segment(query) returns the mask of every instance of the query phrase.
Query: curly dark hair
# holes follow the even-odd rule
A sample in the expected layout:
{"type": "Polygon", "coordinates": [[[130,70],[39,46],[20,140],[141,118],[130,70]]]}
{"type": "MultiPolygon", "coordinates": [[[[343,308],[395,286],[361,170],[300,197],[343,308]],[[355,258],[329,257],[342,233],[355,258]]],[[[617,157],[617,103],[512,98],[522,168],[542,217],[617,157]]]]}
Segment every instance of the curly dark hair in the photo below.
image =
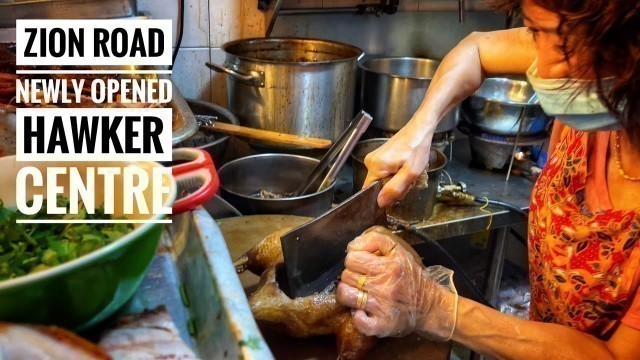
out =
{"type": "MultiPolygon", "coordinates": [[[[563,41],[562,49],[567,60],[572,53],[589,54],[576,70],[585,73],[590,73],[596,76],[596,90],[600,99],[607,107],[622,123],[636,145],[640,146],[640,0],[529,0],[533,3],[558,15],[560,19],[558,33],[563,41]],[[611,76],[615,77],[613,87],[603,87],[603,79],[611,76]]],[[[506,12],[519,13],[524,0],[488,0],[497,8],[506,12]]]]}

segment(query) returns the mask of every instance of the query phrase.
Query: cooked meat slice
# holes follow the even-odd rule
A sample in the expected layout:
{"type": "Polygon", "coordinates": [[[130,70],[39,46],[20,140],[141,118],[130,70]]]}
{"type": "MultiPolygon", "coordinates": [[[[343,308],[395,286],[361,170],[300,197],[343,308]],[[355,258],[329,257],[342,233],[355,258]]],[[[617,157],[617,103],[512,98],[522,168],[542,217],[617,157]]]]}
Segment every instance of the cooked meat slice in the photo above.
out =
{"type": "Polygon", "coordinates": [[[70,332],[63,329],[51,326],[32,326],[16,324],[0,323],[0,359],[23,360],[41,359],[54,360],[60,360],[75,359],[82,360],[111,359],[111,357],[101,348],[81,338],[70,332]]]}
{"type": "Polygon", "coordinates": [[[106,333],[98,343],[115,359],[134,359],[138,360],[155,359],[173,359],[180,360],[197,359],[196,355],[181,339],[178,331],[169,314],[163,306],[156,309],[120,318],[116,327],[106,333]]]}

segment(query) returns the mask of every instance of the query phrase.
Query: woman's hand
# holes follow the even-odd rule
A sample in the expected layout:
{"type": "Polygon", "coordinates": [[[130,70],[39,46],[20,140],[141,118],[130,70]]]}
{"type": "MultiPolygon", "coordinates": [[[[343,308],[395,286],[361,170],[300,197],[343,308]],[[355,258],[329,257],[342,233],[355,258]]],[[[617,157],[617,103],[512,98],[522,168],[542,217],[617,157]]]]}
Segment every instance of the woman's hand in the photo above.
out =
{"type": "Polygon", "coordinates": [[[410,246],[383,227],[374,227],[350,243],[343,273],[337,292],[338,301],[343,305],[356,309],[354,313],[354,322],[359,331],[367,335],[381,337],[406,335],[415,331],[436,340],[447,340],[451,338],[456,320],[457,296],[452,280],[453,272],[440,266],[424,268],[420,259],[410,246]]]}
{"type": "Polygon", "coordinates": [[[380,180],[393,176],[384,186],[378,197],[378,206],[384,207],[402,199],[429,164],[430,145],[437,123],[422,125],[417,121],[412,121],[378,149],[366,155],[365,162],[368,172],[364,185],[365,188],[375,181],[380,180]]]}

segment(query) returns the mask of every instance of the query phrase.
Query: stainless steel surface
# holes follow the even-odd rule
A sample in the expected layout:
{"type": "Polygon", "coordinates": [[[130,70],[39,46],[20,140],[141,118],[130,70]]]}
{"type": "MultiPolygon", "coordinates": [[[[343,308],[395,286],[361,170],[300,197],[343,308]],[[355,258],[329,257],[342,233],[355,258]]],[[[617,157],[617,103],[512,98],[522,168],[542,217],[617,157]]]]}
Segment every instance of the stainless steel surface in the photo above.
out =
{"type": "Polygon", "coordinates": [[[264,199],[254,196],[263,190],[278,194],[284,194],[293,193],[319,161],[315,159],[301,156],[285,154],[262,154],[245,157],[229,162],[219,169],[219,174],[221,181],[221,193],[223,197],[245,215],[262,214],[287,214],[305,216],[317,216],[328,210],[331,206],[333,195],[333,185],[323,191],[301,196],[277,199],[264,199]]]}
{"type": "Polygon", "coordinates": [[[184,341],[195,350],[199,357],[203,359],[239,358],[260,360],[274,359],[259,330],[251,313],[244,291],[236,274],[222,234],[216,223],[203,208],[199,208],[193,211],[174,217],[173,222],[163,233],[161,244],[144,280],[136,293],[121,312],[125,314],[135,314],[164,304],[177,326],[184,341]],[[195,333],[190,335],[189,328],[195,329],[195,333]]]}
{"type": "Polygon", "coordinates": [[[128,17],[136,16],[136,1],[132,0],[19,0],[15,1],[4,2],[0,1],[0,28],[15,28],[15,19],[104,19],[128,17]]]}
{"type": "MultiPolygon", "coordinates": [[[[394,132],[399,131],[411,118],[422,102],[432,79],[439,65],[438,61],[428,59],[408,57],[387,57],[383,58],[372,58],[360,62],[359,66],[362,71],[361,92],[361,98],[362,108],[374,117],[373,126],[382,130],[394,132]]],[[[436,133],[449,131],[454,129],[458,121],[458,109],[457,107],[442,118],[437,128],[436,133]]]]}
{"type": "Polygon", "coordinates": [[[465,19],[465,15],[466,9],[465,0],[458,0],[458,5],[459,21],[460,23],[464,23],[465,19]]]}
{"type": "MultiPolygon", "coordinates": [[[[207,151],[212,157],[216,165],[219,165],[224,157],[230,136],[223,134],[200,129],[195,134],[174,146],[177,147],[195,147],[207,151]]],[[[237,117],[228,110],[217,105],[211,103],[193,99],[187,99],[187,103],[194,115],[202,115],[215,116],[218,121],[238,125],[239,123],[237,117]]]]}
{"type": "Polygon", "coordinates": [[[382,187],[379,181],[357,193],[336,207],[323,214],[317,218],[281,236],[281,243],[292,297],[302,297],[323,291],[329,285],[338,278],[344,267],[347,244],[366,230],[375,225],[387,225],[385,210],[378,207],[377,202],[377,197],[382,187]]]}
{"type": "Polygon", "coordinates": [[[369,126],[372,120],[371,116],[362,110],[354,120],[355,124],[355,129],[349,136],[345,143],[343,144],[342,149],[338,154],[333,164],[329,170],[326,176],[323,180],[318,189],[318,192],[334,183],[338,173],[343,167],[354,148],[362,136],[369,126]]]}
{"type": "Polygon", "coordinates": [[[521,121],[522,125],[521,136],[529,136],[539,134],[547,129],[553,119],[545,114],[536,101],[535,93],[526,81],[516,80],[505,78],[487,78],[476,92],[462,103],[461,110],[461,117],[474,127],[483,132],[499,135],[510,136],[517,136],[521,121]]]}
{"type": "Polygon", "coordinates": [[[507,236],[509,231],[509,227],[504,227],[497,230],[495,234],[495,240],[491,263],[487,279],[487,283],[485,292],[487,301],[495,307],[497,303],[504,264],[507,242],[507,236]]]}
{"type": "MultiPolygon", "coordinates": [[[[286,37],[308,37],[339,41],[357,46],[369,56],[405,56],[426,57],[434,59],[442,59],[456,44],[473,31],[488,31],[504,29],[505,15],[498,12],[467,12],[464,23],[458,23],[457,1],[448,1],[454,7],[448,12],[399,12],[391,16],[356,16],[352,13],[336,14],[289,15],[284,16],[282,11],[280,18],[275,25],[271,36],[286,37]]],[[[420,7],[428,7],[440,1],[420,1],[420,7]]],[[[471,2],[467,1],[468,10],[471,2]]]]}
{"type": "MultiPolygon", "coordinates": [[[[357,58],[362,54],[361,50],[350,45],[322,40],[285,38],[239,40],[224,44],[222,48],[226,55],[225,65],[217,66],[227,73],[227,90],[229,109],[239,117],[241,125],[262,129],[312,137],[334,140],[338,138],[353,115],[356,67],[357,58]]],[[[260,144],[281,148],[283,144],[260,144]]]]}
{"type": "MultiPolygon", "coordinates": [[[[453,150],[453,159],[448,163],[446,170],[453,179],[454,183],[458,181],[465,181],[468,191],[480,199],[484,197],[514,204],[524,210],[528,210],[533,183],[529,179],[518,176],[512,177],[509,182],[505,182],[503,173],[488,171],[470,166],[470,150],[466,139],[455,139],[453,150]]],[[[522,217],[502,208],[490,206],[486,208],[491,214],[484,213],[479,206],[455,206],[438,203],[435,208],[433,216],[428,220],[412,225],[417,228],[425,235],[435,240],[439,240],[486,230],[499,228],[524,223],[522,217]]]]}
{"type": "MultiPolygon", "coordinates": [[[[436,201],[438,186],[441,170],[446,166],[447,160],[446,156],[441,152],[432,147],[430,155],[430,164],[429,169],[426,173],[427,178],[425,183],[424,179],[425,173],[421,177],[422,181],[419,181],[407,194],[404,199],[389,207],[386,211],[390,217],[403,222],[412,223],[423,221],[431,217],[436,201]]],[[[355,192],[363,186],[367,173],[367,169],[364,163],[364,159],[366,155],[383,145],[388,139],[369,139],[359,143],[354,150],[351,157],[352,161],[353,177],[353,191],[355,192]]]]}
{"type": "Polygon", "coordinates": [[[372,119],[368,113],[361,111],[351,123],[347,127],[341,136],[337,139],[305,180],[294,193],[294,196],[304,195],[312,191],[313,187],[322,176],[326,174],[324,178],[316,189],[320,191],[325,187],[333,183],[336,178],[338,173],[343,166],[347,158],[360,138],[369,126],[372,119]]]}

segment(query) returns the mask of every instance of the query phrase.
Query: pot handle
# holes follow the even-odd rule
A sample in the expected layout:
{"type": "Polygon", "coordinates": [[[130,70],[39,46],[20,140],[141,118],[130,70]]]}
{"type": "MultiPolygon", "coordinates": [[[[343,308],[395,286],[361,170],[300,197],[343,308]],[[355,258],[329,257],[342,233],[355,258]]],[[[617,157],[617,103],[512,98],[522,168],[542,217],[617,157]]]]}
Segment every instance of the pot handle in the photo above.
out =
{"type": "Polygon", "coordinates": [[[210,62],[206,62],[206,66],[213,70],[217,72],[224,73],[232,77],[237,80],[252,86],[264,87],[264,72],[250,71],[249,74],[244,74],[230,68],[226,66],[221,66],[210,62]]]}

